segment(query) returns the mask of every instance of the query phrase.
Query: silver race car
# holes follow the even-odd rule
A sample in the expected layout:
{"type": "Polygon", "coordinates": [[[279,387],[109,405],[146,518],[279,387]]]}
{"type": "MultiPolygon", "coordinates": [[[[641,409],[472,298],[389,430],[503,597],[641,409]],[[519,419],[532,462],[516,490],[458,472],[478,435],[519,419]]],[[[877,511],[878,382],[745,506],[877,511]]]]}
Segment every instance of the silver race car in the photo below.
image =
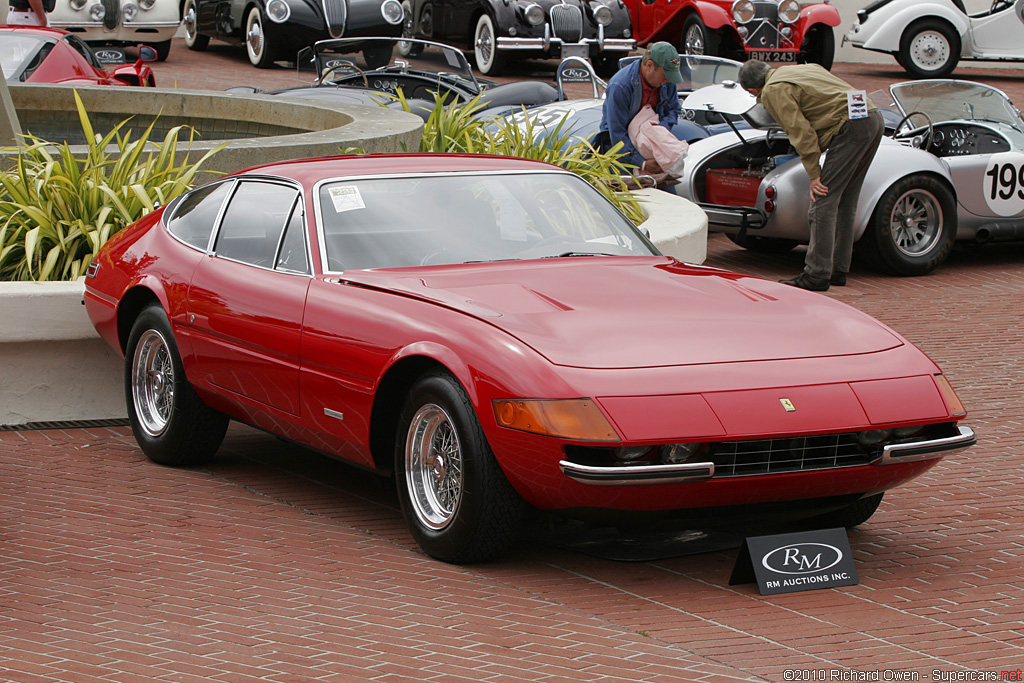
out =
{"type": "MultiPolygon", "coordinates": [[[[857,249],[877,268],[897,275],[922,275],[943,263],[955,240],[1000,241],[1024,240],[1024,118],[1003,92],[985,85],[962,80],[929,80],[898,83],[890,87],[891,103],[882,92],[870,96],[883,111],[891,137],[883,138],[860,195],[856,220],[857,249]]],[[[809,179],[785,133],[762,107],[734,82],[699,89],[684,100],[683,108],[743,116],[753,127],[748,130],[737,129],[691,143],[686,168],[676,192],[700,204],[708,214],[710,229],[727,233],[735,243],[753,250],[782,252],[808,240],[809,179]]]]}

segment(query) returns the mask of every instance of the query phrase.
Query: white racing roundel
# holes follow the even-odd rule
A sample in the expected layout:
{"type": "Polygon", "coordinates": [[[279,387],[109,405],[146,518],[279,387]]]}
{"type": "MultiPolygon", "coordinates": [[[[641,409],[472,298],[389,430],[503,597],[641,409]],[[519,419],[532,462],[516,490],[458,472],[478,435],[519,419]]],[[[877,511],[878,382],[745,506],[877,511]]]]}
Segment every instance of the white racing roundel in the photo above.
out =
{"type": "Polygon", "coordinates": [[[998,216],[1016,216],[1024,213],[1024,154],[1017,152],[1003,152],[992,155],[982,178],[982,190],[986,203],[991,211],[998,216]]]}

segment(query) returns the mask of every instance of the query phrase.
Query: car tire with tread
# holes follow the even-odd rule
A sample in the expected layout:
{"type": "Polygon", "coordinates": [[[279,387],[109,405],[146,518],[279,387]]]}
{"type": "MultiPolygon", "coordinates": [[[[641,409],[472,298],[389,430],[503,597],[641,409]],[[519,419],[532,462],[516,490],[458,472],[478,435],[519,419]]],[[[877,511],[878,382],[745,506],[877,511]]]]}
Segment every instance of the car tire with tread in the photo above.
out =
{"type": "Polygon", "coordinates": [[[871,265],[879,270],[897,275],[910,276],[924,275],[938,267],[948,256],[952,249],[957,227],[956,200],[948,186],[932,175],[919,173],[906,176],[893,183],[883,194],[874,210],[867,230],[858,243],[871,265]]]}
{"type": "Polygon", "coordinates": [[[903,33],[900,43],[899,63],[915,78],[944,78],[953,72],[959,60],[961,48],[961,37],[950,24],[940,19],[930,18],[914,22],[903,33]],[[937,56],[932,55],[932,51],[937,51],[937,56]]]}
{"type": "Polygon", "coordinates": [[[485,12],[479,17],[474,33],[474,39],[473,43],[476,65],[481,74],[488,76],[500,75],[504,71],[506,62],[506,55],[501,51],[497,49],[497,34],[495,22],[491,15],[485,12]]]}
{"type": "Polygon", "coordinates": [[[275,60],[275,50],[268,39],[265,29],[265,21],[261,8],[254,5],[248,12],[245,24],[245,32],[243,37],[247,55],[251,64],[258,68],[270,68],[275,60]]]}
{"type": "Polygon", "coordinates": [[[401,508],[413,537],[427,554],[441,561],[463,563],[484,561],[496,558],[506,550],[520,529],[527,505],[507,480],[489,446],[468,396],[459,382],[447,371],[437,370],[426,373],[418,379],[407,396],[398,421],[395,454],[395,476],[401,508]]]}
{"type": "Polygon", "coordinates": [[[133,433],[142,450],[150,460],[164,465],[181,466],[198,464],[212,457],[223,441],[229,421],[227,416],[209,407],[202,401],[188,382],[167,316],[157,303],[144,308],[133,324],[126,347],[124,376],[126,404],[133,433]]]}
{"type": "Polygon", "coordinates": [[[835,53],[835,38],[833,28],[825,24],[815,24],[805,34],[800,50],[799,57],[801,62],[818,64],[829,71],[832,67],[835,53]]]}
{"type": "Polygon", "coordinates": [[[680,52],[684,54],[718,56],[720,38],[717,32],[709,29],[697,13],[692,13],[685,21],[683,28],[680,52]]]}
{"type": "Polygon", "coordinates": [[[150,44],[156,53],[156,58],[158,62],[164,62],[168,58],[172,43],[171,39],[150,44]]]}
{"type": "Polygon", "coordinates": [[[196,51],[205,51],[209,44],[210,36],[199,33],[198,26],[198,15],[197,0],[186,0],[182,14],[186,46],[191,50],[196,51]]]}

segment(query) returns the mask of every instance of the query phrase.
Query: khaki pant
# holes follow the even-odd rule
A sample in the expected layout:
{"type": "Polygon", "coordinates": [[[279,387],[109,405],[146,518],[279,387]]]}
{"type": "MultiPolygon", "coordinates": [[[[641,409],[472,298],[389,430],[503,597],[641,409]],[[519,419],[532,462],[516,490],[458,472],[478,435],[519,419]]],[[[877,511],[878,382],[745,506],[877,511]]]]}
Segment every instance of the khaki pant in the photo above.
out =
{"type": "Polygon", "coordinates": [[[859,195],[865,176],[879,145],[884,129],[881,113],[875,108],[866,118],[849,120],[840,129],[829,145],[821,173],[821,181],[828,189],[828,193],[812,202],[809,213],[810,240],[805,261],[805,273],[818,279],[829,279],[833,272],[849,272],[854,238],[854,223],[859,195]]]}

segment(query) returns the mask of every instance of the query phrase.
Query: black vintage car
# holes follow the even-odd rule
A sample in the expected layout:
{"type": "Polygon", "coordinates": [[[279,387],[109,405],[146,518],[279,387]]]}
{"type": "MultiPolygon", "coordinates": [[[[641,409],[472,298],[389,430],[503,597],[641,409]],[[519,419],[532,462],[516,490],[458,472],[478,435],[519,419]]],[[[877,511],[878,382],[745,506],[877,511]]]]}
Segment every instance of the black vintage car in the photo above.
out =
{"type": "MultiPolygon", "coordinates": [[[[293,61],[298,51],[322,39],[371,36],[401,36],[403,21],[403,11],[399,0],[255,0],[184,0],[182,15],[187,47],[194,50],[205,50],[211,37],[244,44],[251,64],[261,68],[269,67],[277,59],[293,61]]],[[[351,49],[363,52],[364,61],[371,69],[387,64],[392,54],[377,53],[371,46],[362,46],[356,41],[351,49]]]]}
{"type": "MultiPolygon", "coordinates": [[[[591,60],[600,74],[614,72],[617,60],[635,47],[629,12],[621,0],[402,0],[405,17],[403,36],[445,41],[469,47],[475,51],[476,64],[481,74],[492,75],[500,73],[509,57],[534,58],[564,58],[574,56],[591,60]]],[[[405,56],[415,56],[415,46],[400,43],[399,49],[405,56]]]]}

